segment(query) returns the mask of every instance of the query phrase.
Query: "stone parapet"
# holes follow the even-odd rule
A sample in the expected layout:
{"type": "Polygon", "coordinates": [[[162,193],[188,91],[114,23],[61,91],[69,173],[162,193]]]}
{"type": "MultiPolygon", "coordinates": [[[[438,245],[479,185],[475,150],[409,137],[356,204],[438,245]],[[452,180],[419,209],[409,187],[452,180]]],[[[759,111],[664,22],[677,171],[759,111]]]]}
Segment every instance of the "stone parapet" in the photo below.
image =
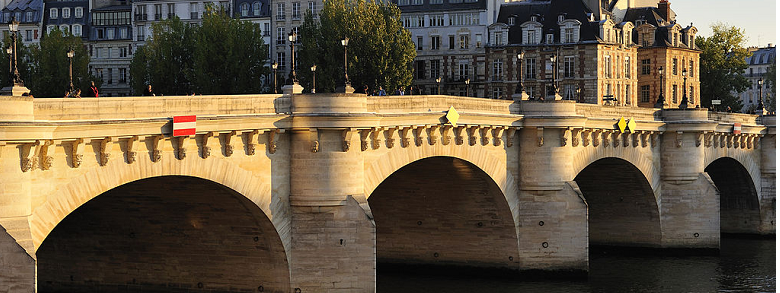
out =
{"type": "Polygon", "coordinates": [[[28,121],[34,119],[33,110],[33,96],[0,96],[0,104],[4,105],[0,109],[0,121],[28,121]]]}
{"type": "Polygon", "coordinates": [[[447,111],[451,106],[460,112],[477,113],[504,114],[510,114],[510,106],[513,102],[510,100],[498,100],[448,96],[428,95],[426,96],[373,96],[367,97],[367,104],[368,112],[381,113],[405,113],[438,112],[447,111]]]}

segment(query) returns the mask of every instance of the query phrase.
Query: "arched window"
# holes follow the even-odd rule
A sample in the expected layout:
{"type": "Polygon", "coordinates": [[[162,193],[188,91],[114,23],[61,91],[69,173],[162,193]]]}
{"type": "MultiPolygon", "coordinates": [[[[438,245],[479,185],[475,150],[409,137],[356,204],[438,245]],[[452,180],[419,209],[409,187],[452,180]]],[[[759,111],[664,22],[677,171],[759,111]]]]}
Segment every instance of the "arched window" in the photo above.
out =
{"type": "Polygon", "coordinates": [[[261,3],[259,1],[255,1],[253,4],[253,15],[255,16],[259,16],[261,13],[261,3]]]}
{"type": "Polygon", "coordinates": [[[244,17],[248,16],[249,14],[249,4],[247,3],[242,3],[241,6],[241,16],[244,17]]]}
{"type": "Polygon", "coordinates": [[[56,8],[51,8],[50,11],[50,18],[53,19],[57,19],[58,17],[58,9],[56,8]]]}
{"type": "Polygon", "coordinates": [[[74,10],[74,17],[77,18],[82,18],[83,16],[83,8],[81,7],[76,7],[74,10]]]}
{"type": "Polygon", "coordinates": [[[72,30],[73,28],[73,35],[79,37],[80,37],[82,33],[82,29],[81,25],[78,24],[74,24],[72,30]]]}
{"type": "Polygon", "coordinates": [[[66,8],[68,7],[62,9],[62,18],[65,19],[70,18],[70,8],[66,8]]]}
{"type": "Polygon", "coordinates": [[[63,33],[63,35],[67,35],[67,34],[69,31],[69,26],[65,24],[61,25],[60,24],[60,29],[63,33]]]}

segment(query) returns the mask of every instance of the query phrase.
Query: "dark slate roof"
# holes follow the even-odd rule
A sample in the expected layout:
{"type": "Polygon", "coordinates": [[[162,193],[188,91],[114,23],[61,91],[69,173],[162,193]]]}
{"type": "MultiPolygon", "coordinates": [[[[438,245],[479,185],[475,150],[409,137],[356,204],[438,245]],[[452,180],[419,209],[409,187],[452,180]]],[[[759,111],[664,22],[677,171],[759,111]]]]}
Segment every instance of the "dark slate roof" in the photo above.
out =
{"type": "MultiPolygon", "coordinates": [[[[4,12],[22,12],[33,11],[33,19],[28,20],[25,15],[22,15],[22,19],[16,19],[23,23],[37,23],[41,21],[41,12],[43,4],[43,0],[15,0],[1,10],[4,12]]],[[[10,19],[2,21],[6,22],[10,21],[10,19]]]]}
{"type": "Polygon", "coordinates": [[[95,12],[108,11],[130,11],[132,7],[130,6],[132,5],[116,5],[112,6],[108,6],[99,8],[95,8],[91,10],[95,12]]]}
{"type": "Polygon", "coordinates": [[[645,20],[649,24],[653,25],[657,27],[663,25],[657,20],[661,20],[664,18],[658,13],[658,9],[655,7],[642,7],[640,8],[631,8],[627,10],[625,15],[622,21],[627,21],[636,23],[636,20],[645,20]]]}
{"type": "Polygon", "coordinates": [[[747,57],[745,61],[750,65],[755,65],[768,64],[772,63],[775,59],[776,53],[776,47],[770,47],[766,48],[761,48],[756,51],[752,53],[752,55],[747,57]]]}
{"type": "MultiPolygon", "coordinates": [[[[478,0],[474,2],[467,2],[467,0],[442,0],[442,4],[430,4],[430,0],[423,0],[423,5],[408,5],[398,6],[402,13],[429,12],[442,12],[451,11],[474,10],[487,10],[487,0],[478,0]],[[452,2],[459,2],[457,3],[450,3],[452,2]]],[[[390,0],[394,4],[398,5],[398,0],[390,0]]]]}
{"type": "MultiPolygon", "coordinates": [[[[270,0],[234,0],[233,8],[235,16],[239,18],[247,18],[270,17],[271,15],[270,4],[270,0]],[[245,17],[241,17],[241,3],[246,3],[250,5],[249,8],[249,15],[245,17]],[[260,2],[261,4],[260,15],[253,15],[253,10],[252,6],[254,2],[260,2]]],[[[308,9],[307,3],[301,3],[302,17],[308,9]]],[[[319,9],[323,9],[320,6],[319,9]]]]}
{"type": "Polygon", "coordinates": [[[565,19],[576,19],[582,23],[580,30],[580,41],[598,41],[598,22],[589,22],[588,15],[592,11],[580,0],[551,0],[547,1],[531,0],[530,1],[506,3],[501,6],[497,19],[498,23],[508,24],[508,17],[516,17],[514,25],[509,27],[509,44],[522,44],[522,30],[520,25],[525,22],[530,21],[532,15],[537,14],[541,16],[538,20],[543,25],[542,34],[542,38],[549,33],[554,33],[556,40],[559,40],[560,28],[557,22],[559,14],[565,14],[565,19]]]}

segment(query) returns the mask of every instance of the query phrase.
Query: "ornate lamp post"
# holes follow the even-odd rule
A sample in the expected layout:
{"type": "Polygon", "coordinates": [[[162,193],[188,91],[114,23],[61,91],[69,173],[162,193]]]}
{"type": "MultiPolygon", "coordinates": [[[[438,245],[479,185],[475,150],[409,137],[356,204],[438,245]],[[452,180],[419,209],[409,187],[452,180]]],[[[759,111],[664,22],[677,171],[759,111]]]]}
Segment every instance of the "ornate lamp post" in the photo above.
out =
{"type": "Polygon", "coordinates": [[[468,77],[465,81],[466,87],[466,95],[468,98],[469,94],[469,88],[470,80],[468,77]]]}
{"type": "Polygon", "coordinates": [[[552,54],[549,59],[552,63],[552,76],[551,89],[552,87],[551,96],[552,94],[554,100],[558,100],[558,88],[556,82],[557,84],[557,54],[552,54]]]}
{"type": "Polygon", "coordinates": [[[349,37],[345,37],[345,38],[341,40],[341,43],[344,48],[344,69],[345,81],[344,92],[347,93],[351,91],[354,91],[351,86],[348,75],[348,70],[347,53],[347,49],[349,41],[349,37]]]}
{"type": "Polygon", "coordinates": [[[682,99],[679,106],[679,109],[687,109],[688,107],[688,98],[686,92],[687,94],[687,71],[684,67],[682,70],[682,75],[684,80],[683,93],[682,99]]]}
{"type": "Polygon", "coordinates": [[[274,92],[276,95],[277,91],[277,79],[276,74],[278,66],[278,64],[275,60],[271,66],[273,71],[274,88],[274,92]]]}
{"type": "Polygon", "coordinates": [[[657,100],[654,106],[656,108],[663,108],[665,103],[663,93],[663,78],[664,70],[662,66],[658,66],[659,80],[659,95],[657,100]]]}
{"type": "Polygon", "coordinates": [[[758,101],[759,101],[756,109],[756,113],[759,114],[763,114],[764,110],[763,97],[762,95],[763,79],[759,79],[758,82],[759,94],[758,101]]]}
{"type": "Polygon", "coordinates": [[[291,49],[291,58],[292,80],[293,84],[297,84],[299,82],[298,81],[295,69],[295,43],[297,40],[297,35],[295,32],[291,32],[288,36],[288,39],[290,43],[291,49]]]}
{"type": "Polygon", "coordinates": [[[12,49],[12,69],[13,67],[12,74],[13,82],[14,86],[23,86],[23,82],[18,71],[17,64],[17,47],[16,47],[18,28],[19,22],[14,18],[9,24],[9,29],[11,33],[12,49]]]}
{"type": "Polygon", "coordinates": [[[74,50],[72,49],[70,49],[66,54],[67,58],[68,56],[69,64],[69,93],[72,93],[74,89],[73,83],[72,70],[72,60],[75,54],[74,50]]]}
{"type": "Polygon", "coordinates": [[[317,67],[316,64],[310,67],[311,70],[313,75],[312,84],[312,92],[313,94],[316,93],[316,71],[317,67]]]}
{"type": "Polygon", "coordinates": [[[441,83],[442,79],[441,77],[437,77],[436,79],[437,85],[437,94],[440,95],[441,95],[441,83]]]}
{"type": "Polygon", "coordinates": [[[582,102],[582,90],[580,86],[578,85],[575,91],[576,91],[577,99],[578,102],[582,102]]]}
{"type": "MultiPolygon", "coordinates": [[[[6,49],[6,53],[8,54],[9,60],[9,73],[12,72],[13,72],[13,61],[12,57],[13,51],[12,46],[8,45],[10,46],[6,49]]],[[[13,82],[13,76],[10,76],[10,81],[13,82]]]]}

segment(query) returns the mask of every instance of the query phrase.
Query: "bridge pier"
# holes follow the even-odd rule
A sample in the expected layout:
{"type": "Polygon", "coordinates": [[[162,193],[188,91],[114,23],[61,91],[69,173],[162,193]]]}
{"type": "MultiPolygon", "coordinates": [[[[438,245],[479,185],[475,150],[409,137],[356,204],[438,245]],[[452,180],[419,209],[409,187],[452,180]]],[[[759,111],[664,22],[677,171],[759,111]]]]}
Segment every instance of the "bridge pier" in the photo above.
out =
{"type": "Polygon", "coordinates": [[[764,116],[762,119],[764,124],[769,126],[767,135],[762,138],[760,142],[761,152],[761,169],[760,212],[761,222],[758,230],[760,234],[767,235],[771,235],[775,234],[776,228],[776,136],[775,128],[776,122],[776,116],[764,116]]]}

